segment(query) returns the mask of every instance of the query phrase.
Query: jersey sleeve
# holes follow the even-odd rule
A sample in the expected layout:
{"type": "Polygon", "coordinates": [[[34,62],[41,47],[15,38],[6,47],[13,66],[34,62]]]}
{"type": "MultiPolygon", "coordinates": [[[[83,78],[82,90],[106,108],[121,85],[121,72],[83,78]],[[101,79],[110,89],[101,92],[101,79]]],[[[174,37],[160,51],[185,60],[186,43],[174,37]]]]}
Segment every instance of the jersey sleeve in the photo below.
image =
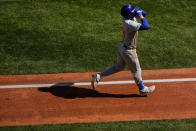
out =
{"type": "Polygon", "coordinates": [[[123,23],[124,27],[125,27],[132,31],[138,31],[141,25],[141,24],[135,21],[131,20],[123,20],[123,23]]]}

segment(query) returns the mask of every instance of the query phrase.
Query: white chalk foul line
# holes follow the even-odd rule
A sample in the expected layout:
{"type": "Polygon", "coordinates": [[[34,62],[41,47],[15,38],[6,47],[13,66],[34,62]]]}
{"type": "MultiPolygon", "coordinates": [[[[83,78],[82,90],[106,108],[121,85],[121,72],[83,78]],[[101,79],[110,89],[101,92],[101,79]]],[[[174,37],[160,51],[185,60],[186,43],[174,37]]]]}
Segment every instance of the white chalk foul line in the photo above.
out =
{"type": "MultiPolygon", "coordinates": [[[[65,86],[88,86],[92,84],[89,82],[74,83],[70,83],[70,82],[68,83],[52,84],[33,84],[17,85],[2,85],[1,84],[0,89],[9,88],[25,88],[40,87],[49,87],[56,86],[60,87],[65,86]]],[[[192,82],[196,81],[196,78],[180,78],[178,79],[164,79],[148,80],[143,80],[145,84],[146,83],[156,83],[171,82],[192,82]]],[[[99,82],[99,85],[103,85],[118,84],[132,84],[136,82],[133,81],[105,81],[103,82],[99,82]]]]}

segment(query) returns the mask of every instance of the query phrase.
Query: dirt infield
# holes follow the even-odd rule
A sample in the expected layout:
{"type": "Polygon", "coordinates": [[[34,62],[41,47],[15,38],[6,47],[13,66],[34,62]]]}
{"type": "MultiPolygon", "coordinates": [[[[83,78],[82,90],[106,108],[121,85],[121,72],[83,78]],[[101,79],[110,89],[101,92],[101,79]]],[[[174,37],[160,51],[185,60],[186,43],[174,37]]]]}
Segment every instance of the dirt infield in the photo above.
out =
{"type": "MultiPolygon", "coordinates": [[[[135,84],[119,84],[99,85],[96,91],[92,90],[90,86],[87,85],[83,86],[77,86],[73,85],[67,86],[58,86],[59,83],[90,82],[93,72],[88,73],[76,73],[54,74],[32,75],[17,75],[13,76],[9,75],[4,75],[0,76],[0,86],[7,85],[38,84],[56,83],[57,84],[49,87],[19,88],[0,88],[0,126],[21,125],[34,125],[45,124],[68,123],[100,122],[115,121],[145,120],[172,119],[196,118],[196,81],[176,82],[147,83],[146,85],[156,85],[156,89],[154,93],[148,95],[148,97],[138,97],[139,92],[135,84]]],[[[185,68],[183,69],[143,70],[143,79],[146,80],[167,79],[196,78],[196,68],[185,68]]],[[[133,80],[131,73],[128,71],[123,71],[103,79],[106,81],[133,80]]]]}

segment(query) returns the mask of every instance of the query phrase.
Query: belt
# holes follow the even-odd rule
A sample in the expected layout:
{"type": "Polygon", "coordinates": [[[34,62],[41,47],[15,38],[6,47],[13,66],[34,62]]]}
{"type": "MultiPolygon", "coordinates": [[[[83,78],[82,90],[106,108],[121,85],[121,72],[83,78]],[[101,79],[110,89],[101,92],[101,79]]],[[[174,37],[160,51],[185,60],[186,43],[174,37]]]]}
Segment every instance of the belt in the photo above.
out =
{"type": "Polygon", "coordinates": [[[131,47],[129,47],[125,45],[123,45],[124,48],[133,50],[137,48],[131,47]]]}

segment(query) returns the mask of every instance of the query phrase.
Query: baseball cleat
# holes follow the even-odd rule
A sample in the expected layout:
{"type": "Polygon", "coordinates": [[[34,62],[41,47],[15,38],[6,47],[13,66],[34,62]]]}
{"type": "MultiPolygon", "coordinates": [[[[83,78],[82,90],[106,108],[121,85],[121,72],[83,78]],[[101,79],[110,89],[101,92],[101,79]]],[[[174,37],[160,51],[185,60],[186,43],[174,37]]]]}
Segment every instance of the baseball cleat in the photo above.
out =
{"type": "Polygon", "coordinates": [[[154,86],[146,87],[145,85],[144,89],[140,90],[140,96],[146,97],[147,95],[147,93],[151,93],[155,90],[155,86],[153,85],[154,86]]]}
{"type": "Polygon", "coordinates": [[[100,75],[99,74],[95,74],[91,76],[93,77],[92,78],[91,85],[93,89],[94,90],[95,90],[97,85],[98,85],[98,83],[100,80],[100,75]]]}

